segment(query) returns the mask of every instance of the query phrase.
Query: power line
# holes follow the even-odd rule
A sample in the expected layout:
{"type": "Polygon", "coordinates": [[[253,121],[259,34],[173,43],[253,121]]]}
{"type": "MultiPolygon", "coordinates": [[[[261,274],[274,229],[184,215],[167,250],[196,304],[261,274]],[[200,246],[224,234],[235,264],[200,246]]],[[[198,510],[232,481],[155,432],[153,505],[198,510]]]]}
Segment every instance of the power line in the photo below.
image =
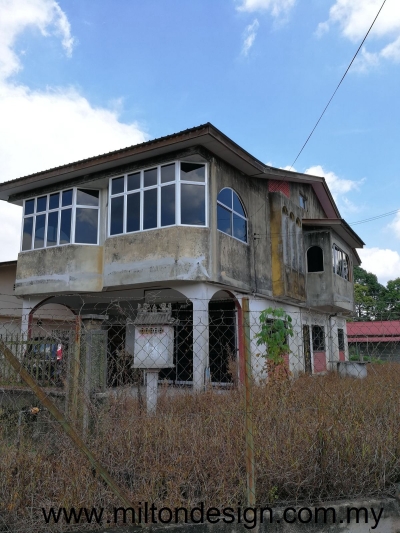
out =
{"type": "Polygon", "coordinates": [[[291,170],[302,152],[310,139],[322,118],[334,97],[339,88],[352,65],[360,50],[369,34],[377,19],[383,7],[387,0],[384,0],[379,10],[367,32],[357,50],[352,59],[345,72],[332,95],[313,128],[289,169],[291,170]]]}
{"type": "Polygon", "coordinates": [[[395,214],[400,212],[400,209],[398,209],[385,213],[372,217],[354,222],[353,223],[349,223],[350,226],[356,225],[369,222],[372,221],[388,216],[395,214]]]}

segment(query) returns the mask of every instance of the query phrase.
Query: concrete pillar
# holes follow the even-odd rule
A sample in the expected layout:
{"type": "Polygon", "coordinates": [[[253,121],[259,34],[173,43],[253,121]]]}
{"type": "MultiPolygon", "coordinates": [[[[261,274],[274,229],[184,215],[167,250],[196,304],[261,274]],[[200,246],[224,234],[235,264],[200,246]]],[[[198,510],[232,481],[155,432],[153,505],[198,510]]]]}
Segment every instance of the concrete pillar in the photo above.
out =
{"type": "Polygon", "coordinates": [[[33,315],[31,313],[34,308],[38,306],[41,302],[45,303],[46,300],[43,300],[43,298],[24,298],[22,301],[22,305],[21,328],[21,335],[26,338],[28,338],[30,334],[32,325],[32,319],[33,315]]]}
{"type": "Polygon", "coordinates": [[[208,304],[209,300],[201,300],[193,299],[193,386],[194,390],[203,390],[206,383],[206,375],[209,364],[209,321],[208,304]]]}

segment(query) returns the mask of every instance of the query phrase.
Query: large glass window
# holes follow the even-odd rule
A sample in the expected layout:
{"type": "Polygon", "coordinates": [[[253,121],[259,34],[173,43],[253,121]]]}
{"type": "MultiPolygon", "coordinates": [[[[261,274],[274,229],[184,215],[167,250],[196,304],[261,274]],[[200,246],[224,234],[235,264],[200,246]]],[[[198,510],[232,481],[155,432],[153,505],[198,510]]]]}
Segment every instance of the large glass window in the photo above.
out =
{"type": "Polygon", "coordinates": [[[24,213],[22,243],[21,249],[24,251],[73,243],[80,244],[98,244],[99,204],[99,190],[72,188],[66,190],[26,200],[24,204],[24,213]]]}
{"type": "Polygon", "coordinates": [[[229,188],[224,188],[219,193],[217,199],[217,226],[218,230],[236,238],[244,242],[247,242],[247,220],[244,208],[236,192],[229,188]]]}
{"type": "Polygon", "coordinates": [[[109,236],[177,225],[183,225],[206,226],[206,167],[205,163],[180,162],[175,162],[157,166],[110,179],[110,187],[109,236]]]}
{"type": "Polygon", "coordinates": [[[349,256],[335,244],[332,247],[332,256],[333,272],[348,281],[350,281],[350,265],[349,256]]]}

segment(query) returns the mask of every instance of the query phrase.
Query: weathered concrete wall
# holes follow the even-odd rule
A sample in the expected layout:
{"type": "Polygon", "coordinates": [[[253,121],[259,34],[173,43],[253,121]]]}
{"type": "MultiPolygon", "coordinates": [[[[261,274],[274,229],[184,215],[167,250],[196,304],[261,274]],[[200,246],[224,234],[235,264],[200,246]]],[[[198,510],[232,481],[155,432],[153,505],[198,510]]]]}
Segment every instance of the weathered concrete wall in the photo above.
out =
{"type": "Polygon", "coordinates": [[[103,287],[103,247],[86,245],[69,245],[44,249],[20,253],[18,259],[15,295],[55,294],[74,291],[89,292],[101,291],[103,287]]]}
{"type": "Polygon", "coordinates": [[[348,281],[333,273],[332,254],[332,246],[333,242],[350,256],[351,252],[349,248],[335,233],[330,230],[323,230],[316,228],[314,230],[310,228],[304,235],[305,249],[306,253],[311,246],[318,246],[322,248],[324,261],[324,272],[317,272],[307,273],[307,305],[319,308],[328,312],[345,311],[353,311],[354,305],[354,285],[352,281],[348,281]]]}
{"type": "Polygon", "coordinates": [[[306,210],[301,209],[302,214],[302,218],[306,219],[311,218],[326,218],[326,215],[311,185],[291,182],[290,185],[290,198],[293,204],[299,205],[299,196],[301,193],[306,200],[306,210]]]}
{"type": "Polygon", "coordinates": [[[303,241],[301,223],[302,209],[288,198],[282,192],[270,192],[269,195],[271,215],[271,232],[272,266],[273,292],[274,296],[296,302],[296,301],[303,302],[306,300],[304,265],[304,258],[303,241]]]}
{"type": "Polygon", "coordinates": [[[173,226],[165,228],[118,236],[107,239],[104,245],[104,287],[115,287],[170,280],[208,280],[210,276],[209,228],[173,226]]]}
{"type": "Polygon", "coordinates": [[[268,295],[272,294],[270,233],[268,195],[268,180],[260,180],[246,176],[223,161],[215,158],[211,164],[210,193],[210,229],[212,233],[213,271],[213,280],[239,288],[256,291],[268,295]],[[248,243],[244,243],[217,230],[217,197],[219,192],[226,187],[232,188],[238,195],[242,201],[248,218],[248,243]]]}

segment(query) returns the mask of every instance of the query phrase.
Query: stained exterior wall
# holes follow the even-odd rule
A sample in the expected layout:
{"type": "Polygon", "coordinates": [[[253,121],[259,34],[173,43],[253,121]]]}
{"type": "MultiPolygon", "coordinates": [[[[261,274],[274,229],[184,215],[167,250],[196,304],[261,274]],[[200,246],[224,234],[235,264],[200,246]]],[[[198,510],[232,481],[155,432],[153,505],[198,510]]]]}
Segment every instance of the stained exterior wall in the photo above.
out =
{"type": "Polygon", "coordinates": [[[103,247],[86,245],[68,245],[20,253],[18,258],[15,295],[55,294],[65,292],[94,292],[101,291],[103,287],[103,247]]]}
{"type": "Polygon", "coordinates": [[[315,228],[313,231],[311,228],[304,234],[305,252],[312,246],[318,246],[323,250],[324,271],[307,273],[307,305],[319,308],[328,312],[345,311],[353,311],[354,305],[354,285],[352,281],[348,281],[338,275],[333,273],[332,258],[332,246],[334,243],[338,246],[351,257],[351,251],[338,235],[330,230],[326,230],[315,228]]]}

